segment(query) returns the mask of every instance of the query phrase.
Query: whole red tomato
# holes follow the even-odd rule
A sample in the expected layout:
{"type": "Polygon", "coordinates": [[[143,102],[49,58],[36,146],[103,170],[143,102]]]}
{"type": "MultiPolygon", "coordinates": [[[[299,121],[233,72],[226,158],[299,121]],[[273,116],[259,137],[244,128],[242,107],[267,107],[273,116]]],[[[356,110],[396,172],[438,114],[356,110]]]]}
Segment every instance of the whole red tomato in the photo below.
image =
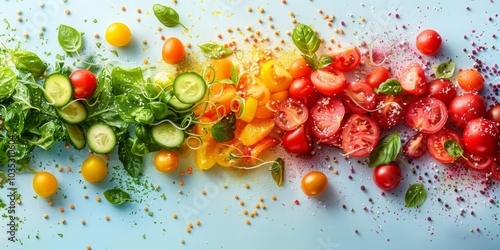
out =
{"type": "Polygon", "coordinates": [[[91,71],[83,69],[78,69],[73,72],[69,77],[74,89],[73,97],[76,99],[82,98],[84,99],[89,98],[93,94],[97,87],[97,80],[95,76],[91,71]]]}

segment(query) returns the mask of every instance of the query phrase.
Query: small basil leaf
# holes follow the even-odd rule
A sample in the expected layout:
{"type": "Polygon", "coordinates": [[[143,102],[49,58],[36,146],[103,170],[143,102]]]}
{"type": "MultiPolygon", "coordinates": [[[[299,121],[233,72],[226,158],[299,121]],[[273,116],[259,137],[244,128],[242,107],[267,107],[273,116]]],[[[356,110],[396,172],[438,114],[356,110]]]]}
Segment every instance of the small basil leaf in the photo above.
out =
{"type": "Polygon", "coordinates": [[[221,142],[225,142],[231,140],[235,137],[234,135],[234,131],[236,128],[235,121],[236,123],[236,118],[233,112],[220,121],[212,126],[211,128],[211,132],[212,136],[216,141],[221,142]]]}
{"type": "Polygon", "coordinates": [[[316,62],[315,69],[320,69],[325,67],[329,65],[334,62],[333,58],[327,55],[322,55],[316,62]]]}
{"type": "Polygon", "coordinates": [[[18,70],[27,72],[31,73],[34,78],[38,78],[44,74],[47,67],[39,57],[35,53],[28,51],[22,51],[19,50],[15,51],[8,51],[11,56],[11,60],[15,66],[18,70]]]}
{"type": "Polygon", "coordinates": [[[116,187],[113,188],[105,191],[104,192],[103,194],[107,201],[114,205],[120,205],[126,202],[134,201],[131,197],[127,192],[120,188],[116,187]]]}
{"type": "Polygon", "coordinates": [[[423,184],[412,184],[408,189],[405,195],[405,206],[408,207],[415,207],[420,205],[423,204],[426,199],[426,192],[425,188],[423,184]]]}
{"type": "Polygon", "coordinates": [[[394,132],[383,137],[374,149],[370,154],[369,159],[369,167],[372,168],[383,164],[387,164],[396,159],[400,152],[402,147],[399,132],[394,132]]]}
{"type": "Polygon", "coordinates": [[[14,93],[16,84],[17,84],[17,77],[15,73],[11,68],[6,67],[0,69],[0,102],[2,102],[7,99],[14,93]]]}
{"type": "Polygon", "coordinates": [[[391,78],[393,79],[389,79],[382,83],[379,87],[374,89],[375,93],[380,94],[397,95],[403,92],[403,89],[400,83],[397,79],[391,78]]]}
{"type": "Polygon", "coordinates": [[[456,65],[450,59],[450,61],[439,64],[436,70],[436,76],[437,78],[448,79],[452,77],[454,73],[456,65]]]}
{"type": "Polygon", "coordinates": [[[167,27],[174,27],[178,25],[181,25],[184,29],[188,29],[181,23],[179,19],[179,15],[173,8],[166,6],[158,4],[154,4],[156,5],[153,5],[153,10],[154,14],[161,23],[167,27]]]}
{"type": "Polygon", "coordinates": [[[201,51],[204,55],[205,57],[213,59],[218,59],[226,57],[232,54],[233,52],[231,49],[227,48],[222,45],[214,43],[205,43],[207,44],[199,45],[199,47],[201,51]]]}
{"type": "MultiPolygon", "coordinates": [[[[294,29],[292,34],[292,38],[293,42],[296,46],[302,53],[310,56],[314,54],[319,48],[320,44],[320,40],[316,33],[313,29],[306,25],[302,24],[298,24],[294,29]]],[[[315,65],[314,63],[309,65],[315,65]]]]}
{"type": "Polygon", "coordinates": [[[132,148],[134,145],[134,140],[126,134],[125,135],[119,144],[118,155],[120,161],[122,162],[125,169],[129,175],[135,178],[139,177],[142,171],[142,160],[143,160],[141,156],[134,155],[132,152],[132,148]]]}
{"type": "Polygon", "coordinates": [[[463,156],[464,151],[462,148],[459,143],[452,139],[445,141],[443,145],[447,153],[454,158],[464,157],[463,156]]]}
{"type": "Polygon", "coordinates": [[[316,66],[317,56],[315,54],[311,55],[302,54],[302,56],[306,62],[307,65],[311,65],[309,66],[311,67],[315,70],[316,70],[316,66]]]}
{"type": "Polygon", "coordinates": [[[284,177],[284,160],[281,158],[277,158],[273,164],[270,169],[271,174],[277,185],[280,186],[282,185],[284,177]]]}
{"type": "Polygon", "coordinates": [[[61,24],[58,29],[58,41],[63,50],[69,53],[78,52],[82,47],[82,36],[80,32],[73,28],[69,26],[61,24]]]}

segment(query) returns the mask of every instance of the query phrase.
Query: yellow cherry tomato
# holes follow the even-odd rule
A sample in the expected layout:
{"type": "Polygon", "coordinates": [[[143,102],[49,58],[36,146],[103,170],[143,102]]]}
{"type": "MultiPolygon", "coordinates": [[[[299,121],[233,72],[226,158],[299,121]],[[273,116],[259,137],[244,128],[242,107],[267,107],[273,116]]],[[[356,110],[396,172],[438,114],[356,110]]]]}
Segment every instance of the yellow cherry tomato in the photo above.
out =
{"type": "Polygon", "coordinates": [[[117,47],[121,47],[125,46],[130,42],[131,38],[131,32],[128,26],[123,23],[119,22],[115,22],[115,23],[110,24],[106,30],[105,34],[105,38],[108,43],[113,46],[117,47]]]}
{"type": "Polygon", "coordinates": [[[179,157],[177,153],[173,151],[164,149],[162,149],[156,153],[154,160],[154,164],[157,170],[164,173],[169,173],[174,171],[177,167],[179,163],[179,157]]]}
{"type": "Polygon", "coordinates": [[[37,172],[34,177],[32,183],[33,188],[36,194],[40,196],[40,197],[47,198],[51,196],[56,192],[58,188],[58,184],[57,180],[53,174],[48,172],[42,171],[41,172],[37,172]]]}
{"type": "Polygon", "coordinates": [[[328,182],[328,180],[325,174],[321,172],[317,171],[311,171],[306,174],[302,179],[301,184],[301,188],[304,193],[308,196],[312,197],[320,195],[326,189],[328,182]]]}
{"type": "Polygon", "coordinates": [[[260,72],[262,81],[268,87],[270,91],[274,92],[278,92],[282,91],[287,90],[293,81],[292,75],[283,67],[277,63],[273,60],[268,60],[262,67],[260,72]]]}
{"type": "Polygon", "coordinates": [[[99,182],[103,180],[104,180],[107,175],[107,165],[105,161],[100,157],[95,155],[90,155],[82,164],[81,169],[81,173],[84,179],[89,182],[99,182]]]}

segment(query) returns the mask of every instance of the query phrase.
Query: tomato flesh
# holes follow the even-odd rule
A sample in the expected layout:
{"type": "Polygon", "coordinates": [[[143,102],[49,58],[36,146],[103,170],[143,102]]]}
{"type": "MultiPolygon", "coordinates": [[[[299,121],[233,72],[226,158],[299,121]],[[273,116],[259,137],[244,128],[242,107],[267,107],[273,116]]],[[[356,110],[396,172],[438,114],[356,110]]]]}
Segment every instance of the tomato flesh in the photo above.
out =
{"type": "Polygon", "coordinates": [[[376,110],[370,113],[372,117],[378,124],[381,129],[387,129],[399,124],[399,123],[403,117],[404,113],[403,106],[403,100],[401,96],[397,95],[392,95],[378,94],[375,99],[376,105],[376,110]]]}
{"type": "Polygon", "coordinates": [[[341,123],[345,113],[345,109],[344,106],[340,100],[334,97],[322,97],[311,109],[311,116],[310,121],[312,134],[317,138],[325,138],[333,136],[340,128],[341,123]]]}
{"type": "Polygon", "coordinates": [[[318,92],[324,95],[328,96],[332,96],[341,93],[347,84],[345,75],[341,71],[335,70],[328,71],[324,70],[317,70],[312,72],[310,78],[314,86],[318,92]]]}
{"type": "Polygon", "coordinates": [[[444,128],[433,134],[428,135],[427,145],[427,149],[429,153],[433,158],[442,163],[453,163],[456,159],[448,154],[444,146],[444,143],[449,140],[453,140],[459,144],[462,148],[461,140],[458,134],[452,130],[444,128]]]}
{"type": "Polygon", "coordinates": [[[410,94],[419,95],[425,93],[426,89],[426,81],[425,74],[422,68],[419,64],[414,62],[409,64],[400,77],[399,80],[402,87],[405,92],[410,94]]]}
{"type": "Polygon", "coordinates": [[[486,157],[478,156],[471,153],[467,151],[464,152],[465,162],[467,166],[468,167],[472,169],[481,171],[490,169],[493,165],[494,161],[493,157],[488,156],[486,157]]]}
{"type": "Polygon", "coordinates": [[[410,158],[414,159],[419,158],[423,156],[427,150],[427,134],[426,134],[419,132],[418,133],[412,136],[405,144],[403,148],[403,153],[410,158]]]}
{"type": "Polygon", "coordinates": [[[380,130],[377,124],[370,116],[363,114],[353,114],[346,122],[345,127],[342,132],[342,148],[349,156],[356,157],[364,157],[369,155],[375,147],[378,142],[380,135],[380,130]]]}
{"type": "Polygon", "coordinates": [[[352,82],[348,84],[344,90],[343,100],[346,107],[350,110],[356,113],[366,113],[373,110],[376,104],[375,93],[372,87],[365,82],[358,81],[352,82]]]}
{"type": "Polygon", "coordinates": [[[277,126],[283,130],[287,131],[295,129],[306,122],[309,116],[309,112],[306,106],[300,101],[295,100],[290,98],[284,102],[279,105],[274,117],[275,122],[277,126]]]}
{"type": "Polygon", "coordinates": [[[358,48],[354,46],[344,49],[333,51],[328,53],[329,56],[332,57],[333,61],[330,65],[327,66],[327,68],[331,68],[342,71],[350,71],[354,69],[359,65],[361,58],[361,54],[358,48]]]}
{"type": "Polygon", "coordinates": [[[416,129],[424,133],[430,134],[438,131],[443,128],[446,123],[448,117],[448,113],[445,104],[441,101],[437,99],[429,97],[424,97],[419,99],[418,99],[409,104],[406,112],[405,119],[406,123],[411,127],[416,129]]]}

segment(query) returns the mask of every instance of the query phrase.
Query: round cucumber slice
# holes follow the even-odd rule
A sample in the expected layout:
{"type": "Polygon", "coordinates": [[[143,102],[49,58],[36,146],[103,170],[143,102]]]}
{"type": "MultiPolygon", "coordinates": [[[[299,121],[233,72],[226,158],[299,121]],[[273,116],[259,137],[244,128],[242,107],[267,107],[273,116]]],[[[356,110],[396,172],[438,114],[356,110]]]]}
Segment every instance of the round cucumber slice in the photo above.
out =
{"type": "Polygon", "coordinates": [[[193,104],[199,101],[204,97],[207,87],[205,82],[203,78],[199,74],[192,72],[185,72],[180,74],[175,78],[173,86],[174,94],[177,99],[181,102],[187,104],[193,104]]]}

